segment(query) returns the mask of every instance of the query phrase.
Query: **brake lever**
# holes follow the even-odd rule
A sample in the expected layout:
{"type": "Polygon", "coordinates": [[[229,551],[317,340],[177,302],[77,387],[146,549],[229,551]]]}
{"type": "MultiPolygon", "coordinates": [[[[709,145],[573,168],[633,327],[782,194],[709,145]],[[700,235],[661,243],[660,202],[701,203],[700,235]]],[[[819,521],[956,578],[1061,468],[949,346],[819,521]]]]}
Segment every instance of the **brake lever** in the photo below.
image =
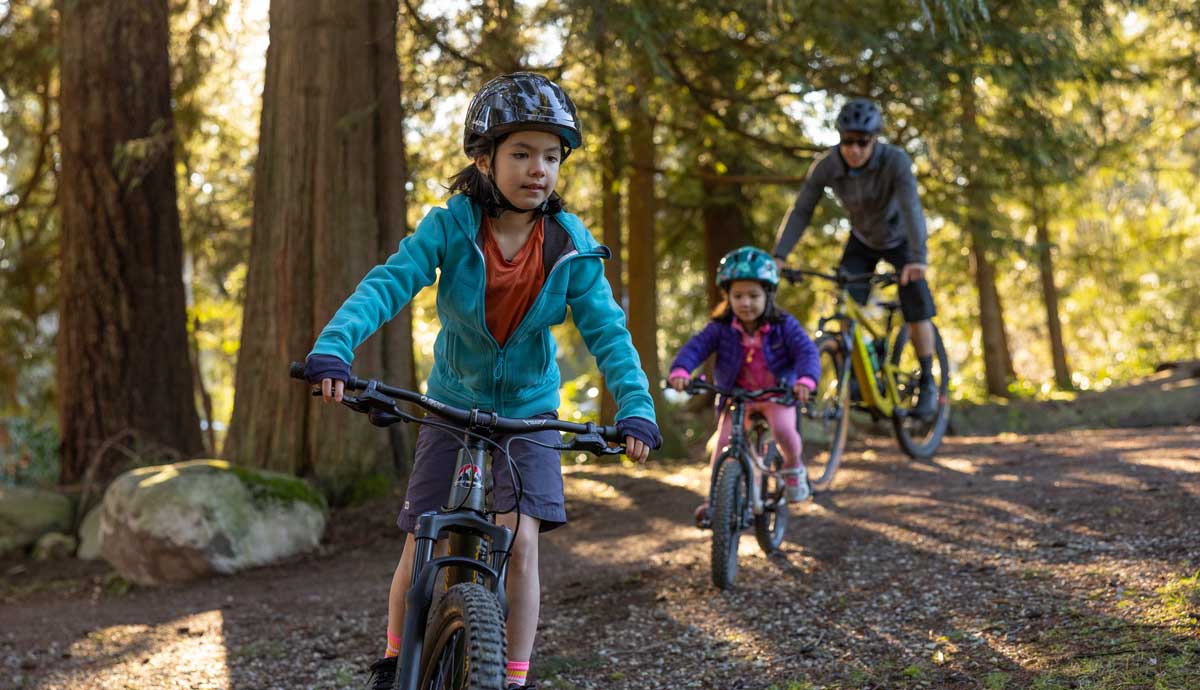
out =
{"type": "Polygon", "coordinates": [[[597,456],[606,455],[619,455],[625,452],[624,446],[611,446],[597,433],[584,433],[575,435],[570,442],[564,445],[563,450],[587,452],[597,456]]]}

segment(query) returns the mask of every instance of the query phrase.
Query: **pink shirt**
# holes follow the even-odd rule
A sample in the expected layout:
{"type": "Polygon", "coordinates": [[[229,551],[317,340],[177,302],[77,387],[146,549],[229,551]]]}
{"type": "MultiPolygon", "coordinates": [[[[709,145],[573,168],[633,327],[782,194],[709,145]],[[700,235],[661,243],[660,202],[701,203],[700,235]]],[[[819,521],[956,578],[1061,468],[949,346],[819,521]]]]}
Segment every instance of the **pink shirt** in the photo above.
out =
{"type": "Polygon", "coordinates": [[[765,323],[753,334],[747,334],[740,321],[735,318],[732,322],[733,328],[741,334],[741,342],[744,352],[744,359],[736,381],[737,386],[746,390],[754,390],[774,387],[778,385],[777,377],[769,370],[763,348],[764,335],[771,329],[770,323],[765,323]]]}

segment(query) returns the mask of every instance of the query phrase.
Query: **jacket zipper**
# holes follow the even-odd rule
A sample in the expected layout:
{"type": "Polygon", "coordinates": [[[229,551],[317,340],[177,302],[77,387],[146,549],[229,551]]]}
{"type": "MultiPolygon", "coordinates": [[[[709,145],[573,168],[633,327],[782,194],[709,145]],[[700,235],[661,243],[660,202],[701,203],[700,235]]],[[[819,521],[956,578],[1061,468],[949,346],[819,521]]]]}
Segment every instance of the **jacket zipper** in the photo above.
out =
{"type": "MultiPolygon", "coordinates": [[[[492,401],[496,413],[500,413],[500,383],[502,379],[508,343],[513,342],[529,319],[524,317],[502,347],[491,333],[486,323],[486,258],[476,242],[472,238],[471,243],[482,263],[485,279],[482,284],[477,316],[485,331],[496,349],[496,363],[493,370],[492,401]]],[[[542,301],[546,286],[557,269],[566,262],[581,257],[594,256],[603,259],[604,253],[594,251],[582,252],[574,249],[559,257],[547,275],[537,297],[525,315],[534,312],[542,301]]]]}

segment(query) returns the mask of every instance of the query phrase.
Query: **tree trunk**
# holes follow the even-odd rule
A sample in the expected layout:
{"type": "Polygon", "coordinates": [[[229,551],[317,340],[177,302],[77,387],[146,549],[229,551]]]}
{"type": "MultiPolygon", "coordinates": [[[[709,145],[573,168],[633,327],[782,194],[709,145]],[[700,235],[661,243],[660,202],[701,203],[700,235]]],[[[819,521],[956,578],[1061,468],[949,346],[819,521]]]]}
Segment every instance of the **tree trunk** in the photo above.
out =
{"type": "Polygon", "coordinates": [[[202,450],[188,354],[182,263],[182,243],[176,197],[174,155],[175,136],[171,107],[167,1],[159,0],[133,4],[99,0],[61,3],[61,181],[60,185],[62,278],[57,375],[58,404],[62,437],[61,482],[79,481],[94,461],[93,477],[108,479],[123,457],[121,446],[144,455],[191,456],[202,450]]]}
{"type": "Polygon", "coordinates": [[[652,77],[647,59],[635,56],[634,82],[628,105],[631,173],[628,188],[628,226],[629,230],[628,301],[629,330],[650,384],[650,391],[656,406],[660,408],[662,399],[657,342],[657,309],[656,280],[658,273],[656,253],[656,223],[657,203],[655,192],[656,149],[654,139],[655,122],[649,110],[648,96],[652,85],[652,77]]]}
{"type": "MultiPolygon", "coordinates": [[[[601,19],[597,18],[595,54],[597,58],[597,68],[599,125],[603,133],[605,154],[600,161],[601,169],[601,221],[604,244],[612,251],[612,257],[605,265],[605,276],[611,286],[615,300],[628,315],[628,301],[625,287],[623,254],[621,177],[625,167],[625,141],[617,126],[613,113],[614,104],[610,96],[614,87],[608,67],[607,48],[612,36],[604,30],[601,19]]],[[[617,414],[617,403],[601,378],[600,395],[600,422],[606,424],[611,422],[617,414]]]]}
{"type": "MultiPolygon", "coordinates": [[[[605,264],[605,275],[613,290],[615,300],[628,314],[628,301],[626,297],[623,275],[623,247],[621,216],[620,165],[617,161],[616,151],[622,150],[623,144],[614,124],[609,121],[606,136],[605,150],[612,152],[601,162],[602,206],[601,214],[604,242],[612,252],[612,258],[605,264]]],[[[611,423],[617,412],[616,402],[606,385],[601,385],[601,396],[600,419],[602,423],[611,423]]]]}
{"type": "MultiPolygon", "coordinates": [[[[722,184],[717,180],[706,177],[703,182],[706,202],[702,211],[705,230],[705,276],[709,308],[714,308],[725,298],[716,282],[716,271],[721,258],[733,249],[753,243],[743,210],[747,205],[740,184],[722,184]]],[[[710,171],[714,176],[716,171],[710,171]]]]}
{"type": "Polygon", "coordinates": [[[991,395],[1008,396],[1008,386],[1014,375],[1004,322],[1002,305],[996,288],[995,269],[988,254],[992,242],[991,223],[993,211],[991,195],[979,178],[982,173],[978,168],[980,134],[976,117],[976,102],[973,73],[965,68],[961,81],[963,154],[968,172],[968,182],[966,186],[966,222],[969,239],[972,267],[977,289],[985,371],[986,387],[991,395]]]}
{"type": "MultiPolygon", "coordinates": [[[[285,367],[289,361],[303,359],[319,332],[364,274],[393,250],[405,230],[405,171],[396,51],[396,0],[375,0],[354,4],[328,0],[273,1],[255,189],[253,234],[251,240],[242,341],[227,454],[238,462],[315,477],[330,496],[340,501],[359,478],[393,462],[388,436],[340,407],[315,404],[300,383],[287,378],[285,367]]],[[[399,385],[413,385],[410,318],[406,312],[358,348],[354,371],[369,376],[387,377],[399,385]]]]}
{"type": "Polygon", "coordinates": [[[1070,369],[1067,361],[1058,303],[1058,292],[1055,282],[1052,248],[1048,225],[1048,208],[1045,197],[1045,190],[1039,182],[1035,181],[1033,185],[1033,196],[1032,209],[1036,235],[1036,246],[1039,264],[1041,286],[1046,314],[1049,339],[1056,384],[1061,390],[1070,390],[1074,388],[1070,369]]]}

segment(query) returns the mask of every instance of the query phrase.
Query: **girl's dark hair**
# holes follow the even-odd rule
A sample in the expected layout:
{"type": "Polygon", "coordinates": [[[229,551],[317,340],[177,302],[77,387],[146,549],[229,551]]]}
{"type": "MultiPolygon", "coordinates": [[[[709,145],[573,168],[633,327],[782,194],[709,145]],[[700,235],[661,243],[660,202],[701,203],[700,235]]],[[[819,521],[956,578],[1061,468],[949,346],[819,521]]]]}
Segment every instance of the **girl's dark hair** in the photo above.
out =
{"type": "MultiPolygon", "coordinates": [[[[478,169],[472,162],[450,178],[448,190],[453,193],[463,193],[480,206],[485,214],[491,217],[498,217],[506,209],[500,204],[499,197],[487,175],[478,169]]],[[[482,155],[490,156],[494,165],[495,154],[508,134],[505,134],[490,142],[483,140],[478,147],[470,151],[472,159],[482,155]]],[[[553,192],[542,206],[534,210],[535,218],[543,214],[556,214],[564,209],[564,202],[557,192],[553,192]]]]}
{"type": "MultiPolygon", "coordinates": [[[[766,294],[765,306],[764,311],[755,324],[756,329],[766,323],[776,324],[783,321],[787,315],[785,311],[777,307],[775,300],[775,287],[760,282],[766,294]]],[[[729,304],[727,287],[721,287],[725,297],[714,309],[711,314],[711,320],[730,325],[735,315],[729,304]]]]}

